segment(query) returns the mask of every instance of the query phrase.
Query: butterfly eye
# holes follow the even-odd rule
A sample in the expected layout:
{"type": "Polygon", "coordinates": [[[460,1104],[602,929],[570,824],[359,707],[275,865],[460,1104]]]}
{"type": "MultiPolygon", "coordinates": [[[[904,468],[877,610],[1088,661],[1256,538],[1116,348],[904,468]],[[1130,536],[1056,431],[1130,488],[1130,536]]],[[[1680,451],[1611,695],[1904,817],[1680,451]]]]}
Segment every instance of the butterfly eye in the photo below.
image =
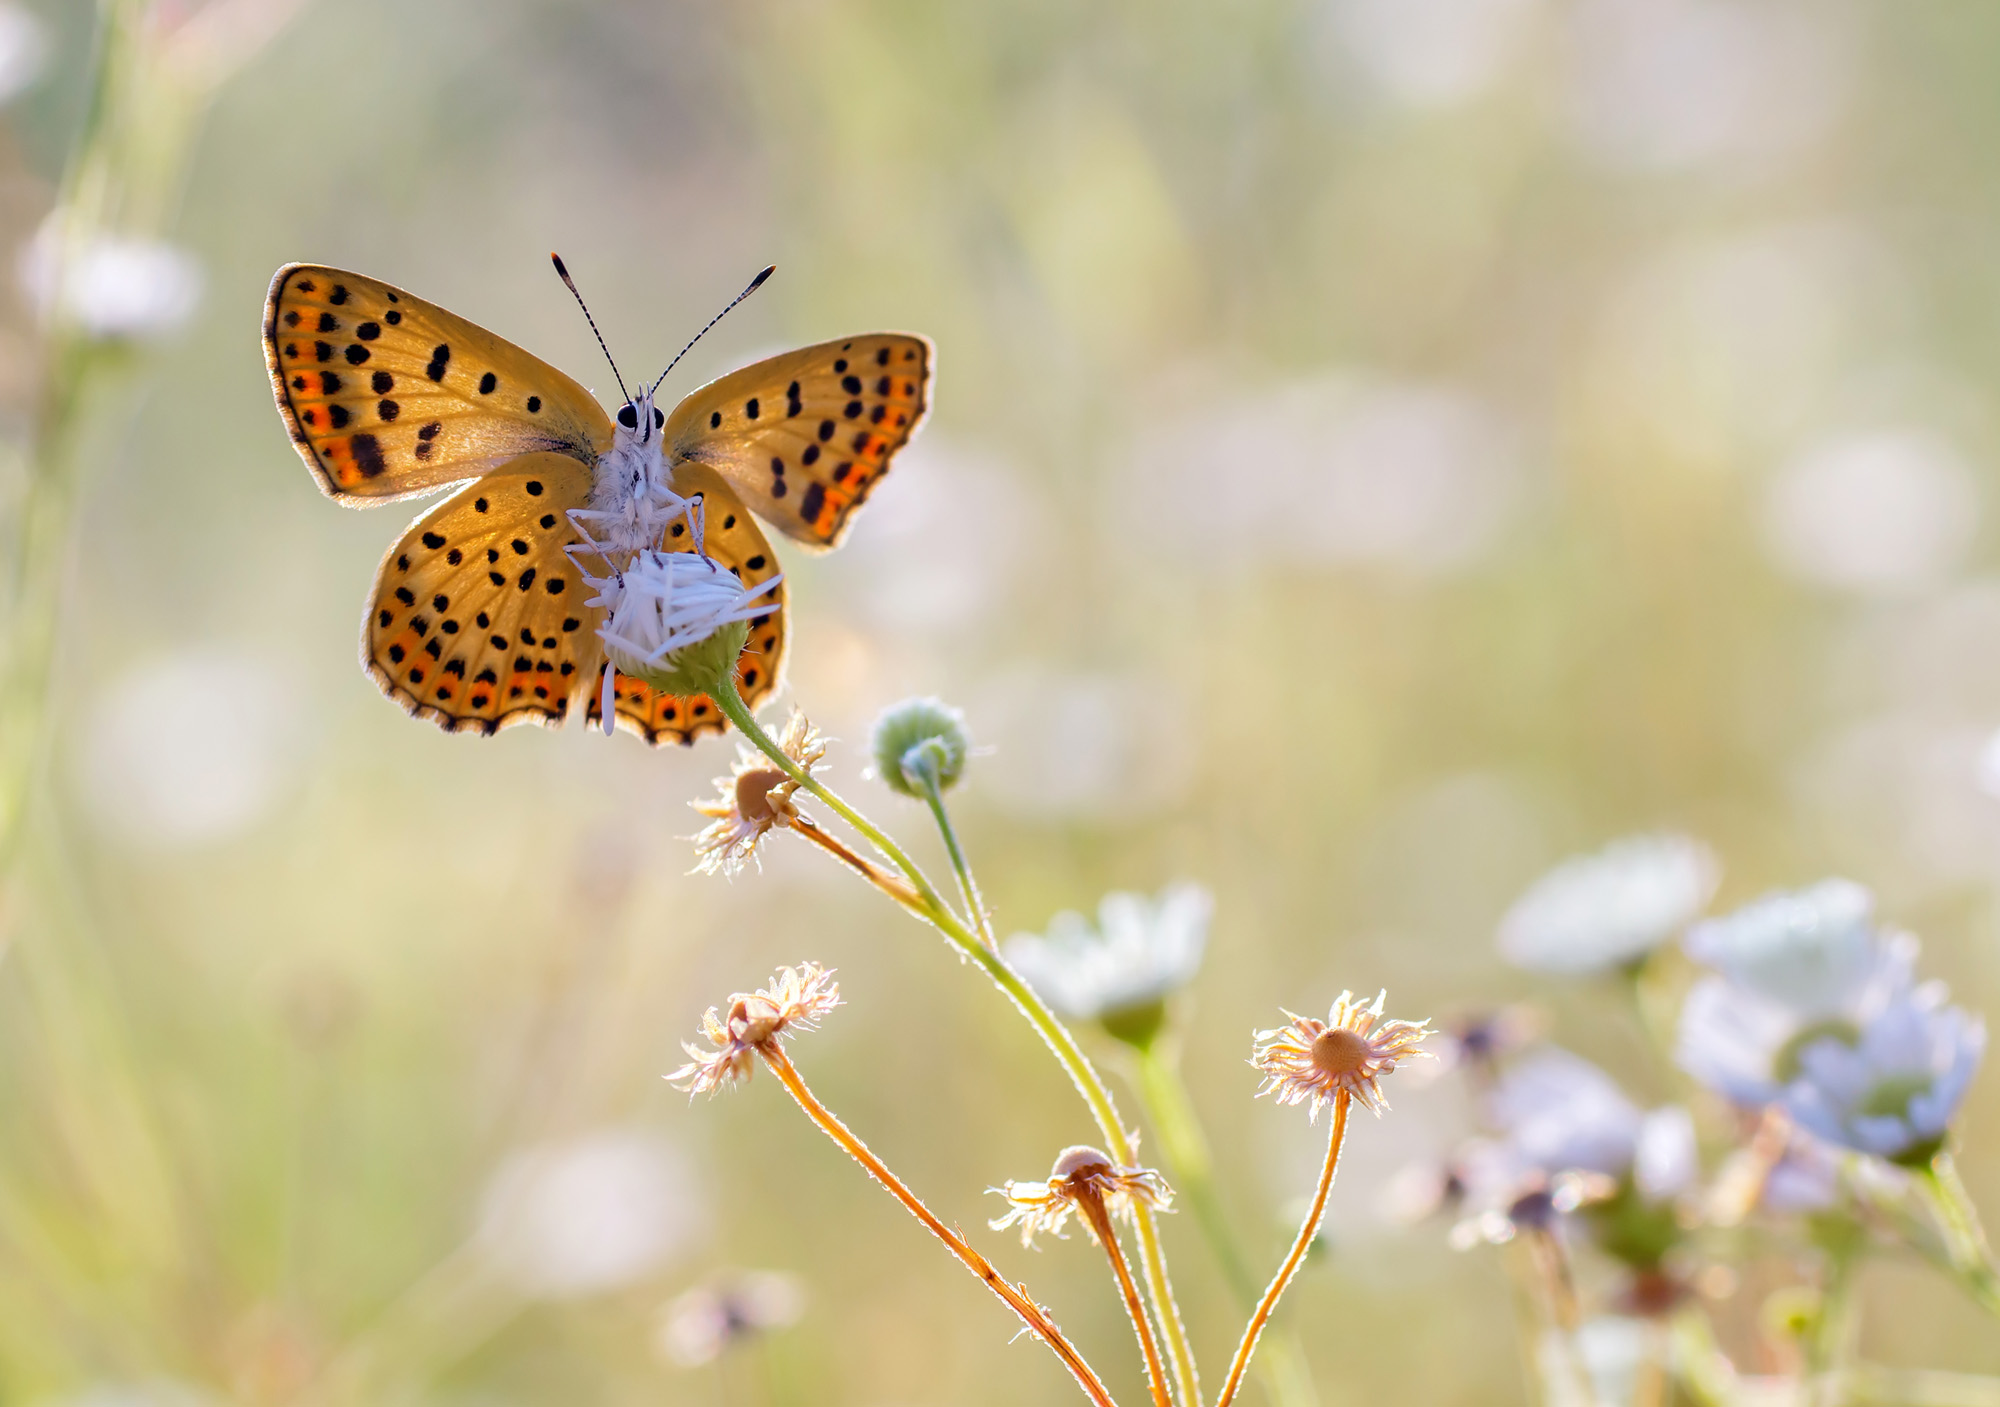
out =
{"type": "Polygon", "coordinates": [[[635,406],[629,403],[621,408],[617,415],[618,423],[626,429],[636,429],[638,424],[638,418],[635,406]]]}
{"type": "Polygon", "coordinates": [[[655,407],[653,411],[653,424],[655,429],[662,428],[664,424],[664,414],[659,408],[655,407]]]}

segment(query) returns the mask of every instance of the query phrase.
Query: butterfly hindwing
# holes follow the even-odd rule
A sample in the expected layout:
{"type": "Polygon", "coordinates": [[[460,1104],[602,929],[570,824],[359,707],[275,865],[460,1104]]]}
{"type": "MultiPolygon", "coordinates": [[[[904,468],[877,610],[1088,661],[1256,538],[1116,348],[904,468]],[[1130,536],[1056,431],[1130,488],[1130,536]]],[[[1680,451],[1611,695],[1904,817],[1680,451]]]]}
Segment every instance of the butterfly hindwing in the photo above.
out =
{"type": "Polygon", "coordinates": [[[299,450],[327,495],[352,504],[397,499],[489,472],[522,454],[553,451],[588,465],[612,440],[612,423],[585,388],[530,354],[455,314],[375,279],[319,266],[291,264],[274,276],[265,314],[265,352],[277,403],[299,450]]]}
{"type": "Polygon", "coordinates": [[[492,732],[524,721],[556,726],[568,715],[572,697],[594,679],[601,648],[596,632],[602,613],[583,604],[592,594],[563,548],[580,540],[566,513],[588,501],[591,471],[569,456],[545,452],[519,458],[425,512],[382,561],[362,639],[362,664],[384,692],[410,712],[450,731],[492,732]]]}
{"type": "Polygon", "coordinates": [[[839,545],[854,510],[864,501],[923,419],[929,403],[934,350],[928,339],[912,334],[875,333],[832,341],[771,358],[733,372],[693,392],[676,408],[663,431],[671,460],[703,463],[724,475],[751,509],[785,535],[821,550],[839,545]]]}
{"type": "MultiPolygon", "coordinates": [[[[729,484],[705,465],[690,463],[673,467],[674,491],[685,496],[702,496],[705,554],[734,572],[746,586],[754,586],[777,574],[779,567],[767,539],[729,484]]],[[[659,693],[638,679],[620,673],[615,682],[615,725],[656,745],[690,743],[704,734],[722,732],[726,724],[723,716],[707,696],[685,697],[659,693]]],[[[773,609],[752,619],[747,643],[736,664],[739,695],[754,710],[773,694],[781,683],[787,647],[786,586],[782,581],[770,594],[773,609]]],[[[662,545],[669,550],[692,550],[684,523],[670,525],[662,545]]],[[[587,707],[591,721],[602,721],[600,680],[594,680],[587,707]]]]}

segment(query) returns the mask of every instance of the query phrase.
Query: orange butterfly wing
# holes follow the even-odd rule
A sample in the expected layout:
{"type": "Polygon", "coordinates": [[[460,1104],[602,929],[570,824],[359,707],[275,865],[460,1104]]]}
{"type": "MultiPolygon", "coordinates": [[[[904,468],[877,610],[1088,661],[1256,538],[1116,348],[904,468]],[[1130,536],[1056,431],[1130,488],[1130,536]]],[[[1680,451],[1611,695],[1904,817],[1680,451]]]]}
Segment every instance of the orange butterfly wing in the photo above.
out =
{"type": "Polygon", "coordinates": [[[839,546],[854,512],[886,473],[892,460],[921,424],[928,409],[935,352],[930,340],[913,334],[875,333],[829,341],[754,363],[694,391],[672,412],[663,432],[672,462],[694,461],[720,471],[754,512],[783,533],[817,551],[839,546]]]}

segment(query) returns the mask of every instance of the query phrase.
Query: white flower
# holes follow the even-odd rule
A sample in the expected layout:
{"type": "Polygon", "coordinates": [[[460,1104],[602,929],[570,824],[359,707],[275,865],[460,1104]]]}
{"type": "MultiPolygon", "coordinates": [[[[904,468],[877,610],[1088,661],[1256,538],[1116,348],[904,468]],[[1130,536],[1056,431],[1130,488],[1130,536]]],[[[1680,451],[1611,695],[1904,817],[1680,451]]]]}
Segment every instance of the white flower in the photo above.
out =
{"type": "Polygon", "coordinates": [[[48,38],[42,23],[22,5],[11,3],[0,4],[0,103],[10,100],[29,85],[41,72],[48,54],[48,38]]]}
{"type": "Polygon", "coordinates": [[[62,236],[63,211],[53,214],[22,252],[19,271],[25,289],[44,321],[61,319],[96,340],[161,338],[184,324],[199,303],[203,287],[202,271],[192,256],[173,245],[158,241],[103,235],[87,238],[67,250],[57,246],[62,236]]]}
{"type": "Polygon", "coordinates": [[[1809,1016],[1833,1015],[1848,1008],[1879,967],[1877,935],[1873,925],[1873,898],[1865,888],[1846,880],[1832,879],[1800,892],[1772,894],[1726,917],[1698,924],[1683,938],[1683,948],[1694,960],[1717,970],[1742,988],[1809,1016]]]}
{"type": "Polygon", "coordinates": [[[1604,1315],[1584,1321],[1571,1335],[1552,1329],[1543,1334],[1536,1345],[1542,1380],[1548,1386],[1548,1407],[1591,1407],[1597,1403],[1625,1403],[1639,1400],[1640,1375],[1649,1357],[1657,1352],[1660,1331],[1656,1323],[1641,1318],[1604,1315]],[[1587,1377],[1590,1391],[1586,1394],[1576,1379],[1577,1368],[1587,1377]]]}
{"type": "Polygon", "coordinates": [[[1830,1033],[1807,1042],[1798,1052],[1799,1075],[1783,1092],[1784,1109],[1806,1130],[1835,1145],[1893,1160],[1924,1161],[1937,1151],[1979,1065],[1987,1038],[1983,1023],[1961,1008],[1946,1005],[1943,985],[1928,982],[1918,987],[1902,986],[1854,1037],[1830,1033]]]}
{"type": "Polygon", "coordinates": [[[797,1276],[780,1272],[742,1272],[726,1274],[681,1294],[665,1308],[656,1326],[655,1345],[666,1358],[683,1367],[697,1367],[713,1361],[734,1343],[757,1334],[791,1326],[803,1315],[806,1290],[797,1276]]]}
{"type": "Polygon", "coordinates": [[[510,1155],[495,1174],[485,1195],[475,1242],[503,1279],[523,1294],[538,1298],[564,1299],[615,1289],[644,1278],[695,1240],[701,1225],[693,1175],[680,1151],[657,1135],[637,1130],[606,1129],[560,1144],[525,1149],[510,1155]]]}
{"type": "Polygon", "coordinates": [[[1692,1114],[1683,1106],[1667,1105],[1648,1112],[1643,1118],[1635,1142],[1632,1172],[1637,1189],[1650,1201],[1664,1201],[1684,1193],[1693,1186],[1699,1172],[1697,1140],[1692,1114]]]}
{"type": "Polygon", "coordinates": [[[1169,886],[1155,900],[1131,892],[1108,893],[1100,903],[1097,926],[1076,912],[1058,913],[1050,922],[1046,936],[1019,934],[1007,941],[1004,954],[1025,980],[1060,1013],[1074,1019],[1100,1019],[1157,1003],[1192,979],[1200,966],[1213,907],[1212,894],[1200,885],[1184,882],[1169,886]]]}
{"type": "MultiPolygon", "coordinates": [[[[746,631],[749,620],[779,608],[771,595],[783,578],[779,573],[747,590],[732,572],[700,553],[647,550],[636,553],[625,567],[603,578],[584,575],[584,582],[599,593],[585,604],[602,607],[606,615],[599,631],[611,667],[669,693],[705,693],[700,676],[714,676],[734,666],[740,635],[727,658],[701,659],[683,653],[736,626],[746,631]]],[[[614,721],[611,671],[605,671],[603,722],[608,734],[614,721]]]]}
{"type": "Polygon", "coordinates": [[[1685,835],[1659,834],[1625,838],[1589,855],[1572,858],[1543,877],[1515,902],[1500,923],[1497,942],[1504,957],[1517,967],[1572,976],[1603,971],[1642,957],[1695,918],[1711,897],[1720,874],[1718,864],[1708,847],[1685,835]]]}

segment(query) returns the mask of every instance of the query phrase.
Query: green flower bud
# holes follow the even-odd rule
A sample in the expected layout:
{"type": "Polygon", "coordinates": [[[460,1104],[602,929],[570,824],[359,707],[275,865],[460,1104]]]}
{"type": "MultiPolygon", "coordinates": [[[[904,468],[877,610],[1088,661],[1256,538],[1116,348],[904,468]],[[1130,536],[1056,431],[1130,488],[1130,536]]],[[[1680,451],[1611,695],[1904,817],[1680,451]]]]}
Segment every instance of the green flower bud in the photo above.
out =
{"type": "Polygon", "coordinates": [[[878,772],[885,783],[902,794],[920,799],[926,796],[931,783],[941,792],[955,784],[963,773],[969,750],[969,740],[962,712],[933,697],[908,699],[885,710],[874,725],[871,747],[878,772]]]}

